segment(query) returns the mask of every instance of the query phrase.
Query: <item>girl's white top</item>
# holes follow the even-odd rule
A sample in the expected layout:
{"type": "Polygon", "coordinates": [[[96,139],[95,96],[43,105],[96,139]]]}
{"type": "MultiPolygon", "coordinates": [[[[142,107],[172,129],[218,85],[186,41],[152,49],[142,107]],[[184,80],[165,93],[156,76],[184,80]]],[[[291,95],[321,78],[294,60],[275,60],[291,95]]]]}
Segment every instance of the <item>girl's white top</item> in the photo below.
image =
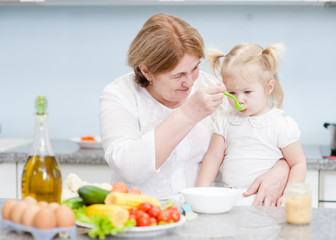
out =
{"type": "Polygon", "coordinates": [[[274,108],[269,111],[261,115],[249,117],[242,117],[235,111],[228,112],[219,110],[213,115],[214,127],[214,133],[223,136],[226,142],[226,151],[222,167],[222,178],[224,186],[238,188],[248,188],[258,176],[268,171],[279,159],[283,157],[282,153],[280,149],[289,145],[299,140],[300,135],[300,131],[295,121],[290,117],[284,117],[281,109],[274,108]]]}
{"type": "MultiPolygon", "coordinates": [[[[172,152],[169,157],[157,171],[155,165],[155,146],[154,129],[171,114],[177,109],[169,109],[152,97],[145,88],[140,87],[134,80],[134,73],[130,73],[120,77],[105,87],[100,100],[100,126],[102,142],[105,152],[105,158],[112,170],[112,178],[110,182],[123,181],[127,184],[129,188],[138,187],[145,194],[153,196],[161,199],[169,199],[174,195],[179,194],[182,189],[194,186],[195,184],[200,162],[207,150],[210,141],[211,133],[210,125],[211,121],[210,117],[204,119],[195,126],[191,131],[172,152]]],[[[195,82],[191,92],[192,95],[199,88],[216,84],[216,80],[203,72],[200,72],[199,77],[195,82]]]]}

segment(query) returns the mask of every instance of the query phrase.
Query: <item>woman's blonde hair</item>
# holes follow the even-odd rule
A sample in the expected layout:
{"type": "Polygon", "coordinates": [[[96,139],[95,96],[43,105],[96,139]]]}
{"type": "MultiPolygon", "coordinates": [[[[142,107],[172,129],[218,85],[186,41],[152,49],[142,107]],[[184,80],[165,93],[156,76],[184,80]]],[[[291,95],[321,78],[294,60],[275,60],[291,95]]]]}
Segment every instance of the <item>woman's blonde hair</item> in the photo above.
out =
{"type": "Polygon", "coordinates": [[[199,32],[185,21],[181,19],[167,14],[161,13],[151,16],[145,23],[131,44],[128,51],[128,65],[132,67],[135,73],[135,79],[138,84],[143,87],[146,87],[150,84],[140,70],[139,65],[144,64],[150,73],[154,74],[166,72],[174,68],[186,53],[196,56],[201,59],[205,56],[204,49],[204,42],[199,32]]]}
{"type": "Polygon", "coordinates": [[[269,104],[273,107],[275,106],[281,108],[283,102],[284,94],[283,90],[278,78],[277,70],[280,58],[280,53],[284,46],[280,43],[274,44],[264,49],[258,44],[243,43],[237,45],[226,55],[220,51],[216,49],[211,49],[207,57],[207,61],[208,61],[214,74],[218,71],[220,72],[223,82],[231,76],[234,75],[237,68],[232,68],[238,66],[244,66],[250,63],[256,63],[260,65],[261,69],[263,69],[265,74],[262,74],[261,78],[262,80],[261,84],[266,87],[268,82],[273,79],[274,81],[274,88],[270,96],[269,100],[269,104]],[[222,64],[220,60],[223,57],[222,64]]]}

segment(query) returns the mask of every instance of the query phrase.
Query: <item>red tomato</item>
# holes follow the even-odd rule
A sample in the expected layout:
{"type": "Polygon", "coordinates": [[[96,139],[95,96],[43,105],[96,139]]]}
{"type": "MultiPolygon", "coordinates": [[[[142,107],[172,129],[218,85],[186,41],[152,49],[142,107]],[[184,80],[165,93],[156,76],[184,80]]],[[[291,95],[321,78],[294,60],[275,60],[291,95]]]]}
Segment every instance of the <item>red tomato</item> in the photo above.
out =
{"type": "Polygon", "coordinates": [[[142,211],[138,211],[137,218],[136,217],[137,226],[141,227],[145,226],[149,226],[151,225],[151,221],[149,215],[146,213],[142,211]]]}
{"type": "Polygon", "coordinates": [[[157,218],[159,221],[160,222],[170,223],[171,221],[171,211],[167,209],[162,211],[158,214],[157,218]]]}
{"type": "Polygon", "coordinates": [[[158,214],[162,211],[160,207],[158,206],[152,206],[152,208],[148,210],[148,214],[152,217],[157,218],[158,214]]]}
{"type": "Polygon", "coordinates": [[[174,222],[178,222],[180,219],[180,213],[177,211],[172,211],[171,214],[171,218],[174,222]]]}
{"type": "Polygon", "coordinates": [[[147,202],[143,202],[139,204],[138,209],[139,210],[146,212],[148,212],[153,206],[151,203],[147,202]]]}
{"type": "Polygon", "coordinates": [[[145,218],[150,218],[150,216],[145,212],[141,210],[138,210],[136,214],[137,219],[140,218],[147,217],[145,218]]]}
{"type": "Polygon", "coordinates": [[[136,214],[138,210],[136,207],[131,207],[133,208],[129,209],[129,213],[132,214],[136,214]]]}
{"type": "Polygon", "coordinates": [[[177,206],[173,205],[167,208],[167,209],[175,211],[179,211],[178,210],[177,206]]]}
{"type": "Polygon", "coordinates": [[[129,214],[129,220],[134,219],[136,222],[137,218],[137,215],[135,214],[129,214]]]}
{"type": "Polygon", "coordinates": [[[150,225],[152,226],[157,225],[157,221],[156,218],[152,217],[150,217],[150,225]]]}

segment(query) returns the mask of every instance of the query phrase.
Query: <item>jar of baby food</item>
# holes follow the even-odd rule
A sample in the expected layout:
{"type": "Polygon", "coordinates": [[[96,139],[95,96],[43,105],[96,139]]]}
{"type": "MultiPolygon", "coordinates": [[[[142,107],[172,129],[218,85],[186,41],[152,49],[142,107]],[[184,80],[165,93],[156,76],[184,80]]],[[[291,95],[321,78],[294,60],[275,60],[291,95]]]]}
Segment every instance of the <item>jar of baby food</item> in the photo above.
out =
{"type": "Polygon", "coordinates": [[[311,192],[309,184],[303,183],[289,183],[285,191],[285,195],[286,199],[285,208],[286,221],[291,224],[307,224],[311,222],[312,216],[312,204],[311,200],[312,200],[311,192]]]}

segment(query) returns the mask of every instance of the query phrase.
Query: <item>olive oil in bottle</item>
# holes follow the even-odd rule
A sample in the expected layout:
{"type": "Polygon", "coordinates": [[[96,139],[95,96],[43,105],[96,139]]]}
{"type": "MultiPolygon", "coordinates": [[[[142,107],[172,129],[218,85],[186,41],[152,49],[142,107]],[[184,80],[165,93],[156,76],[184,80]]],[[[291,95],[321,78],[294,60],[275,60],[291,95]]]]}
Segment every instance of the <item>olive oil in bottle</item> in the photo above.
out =
{"type": "Polygon", "coordinates": [[[52,150],[48,131],[47,118],[47,99],[41,95],[36,98],[35,105],[36,110],[35,119],[35,130],[32,148],[23,170],[22,177],[22,197],[31,196],[39,201],[54,202],[61,202],[62,184],[61,172],[52,150]]]}

